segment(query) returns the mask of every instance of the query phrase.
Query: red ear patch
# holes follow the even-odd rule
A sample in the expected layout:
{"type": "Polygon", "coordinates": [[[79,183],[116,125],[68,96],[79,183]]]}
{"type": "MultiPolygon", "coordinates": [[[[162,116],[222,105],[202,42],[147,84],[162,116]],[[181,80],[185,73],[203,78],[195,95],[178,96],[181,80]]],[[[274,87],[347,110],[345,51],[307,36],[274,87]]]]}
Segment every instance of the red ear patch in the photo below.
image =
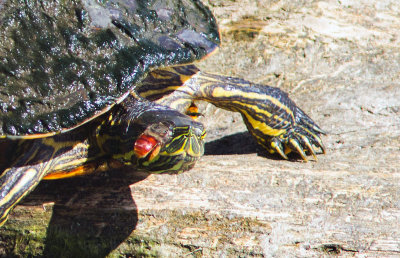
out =
{"type": "Polygon", "coordinates": [[[136,141],[134,145],[134,150],[135,154],[138,158],[142,158],[148,155],[155,147],[159,145],[159,142],[153,137],[148,135],[142,134],[136,141]]]}

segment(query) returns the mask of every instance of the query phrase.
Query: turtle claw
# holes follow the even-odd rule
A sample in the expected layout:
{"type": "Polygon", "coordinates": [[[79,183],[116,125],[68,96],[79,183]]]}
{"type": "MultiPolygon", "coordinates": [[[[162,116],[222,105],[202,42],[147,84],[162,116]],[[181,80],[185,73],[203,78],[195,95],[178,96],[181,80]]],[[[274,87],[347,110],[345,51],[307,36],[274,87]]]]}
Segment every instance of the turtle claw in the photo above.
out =
{"type": "Polygon", "coordinates": [[[276,136],[268,139],[269,145],[267,149],[271,153],[278,153],[283,159],[288,159],[287,154],[293,151],[299,154],[306,163],[308,160],[307,156],[311,155],[315,161],[318,161],[317,153],[325,153],[325,148],[320,137],[319,132],[314,132],[310,130],[307,130],[308,128],[295,127],[294,130],[292,129],[277,137],[276,136]]]}
{"type": "MultiPolygon", "coordinates": [[[[324,145],[322,141],[318,135],[312,135],[311,141],[314,145],[320,149],[323,154],[327,153],[326,152],[326,150],[324,145]]],[[[307,139],[309,139],[305,136],[301,136],[303,137],[307,139]]],[[[309,142],[311,145],[310,141],[309,142]]]]}
{"type": "Polygon", "coordinates": [[[298,152],[301,156],[304,161],[307,162],[308,162],[307,156],[303,149],[303,148],[297,140],[292,138],[292,139],[289,140],[289,147],[294,150],[298,152]]]}
{"type": "Polygon", "coordinates": [[[318,146],[321,150],[323,154],[326,154],[326,149],[321,139],[318,138],[318,142],[317,140],[318,146]]]}
{"type": "Polygon", "coordinates": [[[317,162],[318,159],[315,152],[313,147],[308,138],[303,135],[301,137],[302,143],[304,143],[307,150],[308,150],[317,162]]]}
{"type": "Polygon", "coordinates": [[[288,158],[283,149],[282,145],[280,141],[276,139],[273,139],[271,143],[271,147],[273,148],[273,152],[275,152],[275,151],[283,158],[287,160],[288,160],[288,158]]]}

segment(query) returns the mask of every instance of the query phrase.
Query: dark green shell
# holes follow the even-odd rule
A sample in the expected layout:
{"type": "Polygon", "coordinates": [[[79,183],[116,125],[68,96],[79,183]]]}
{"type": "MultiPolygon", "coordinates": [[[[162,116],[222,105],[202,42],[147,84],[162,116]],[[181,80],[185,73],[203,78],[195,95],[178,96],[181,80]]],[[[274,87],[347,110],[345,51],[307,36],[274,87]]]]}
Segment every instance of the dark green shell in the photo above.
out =
{"type": "Polygon", "coordinates": [[[120,102],[138,81],[142,80],[148,71],[157,67],[188,63],[201,58],[213,51],[220,42],[216,23],[210,11],[197,0],[122,0],[42,1],[8,0],[0,2],[0,135],[17,136],[54,133],[72,128],[104,112],[114,104],[120,102]]]}

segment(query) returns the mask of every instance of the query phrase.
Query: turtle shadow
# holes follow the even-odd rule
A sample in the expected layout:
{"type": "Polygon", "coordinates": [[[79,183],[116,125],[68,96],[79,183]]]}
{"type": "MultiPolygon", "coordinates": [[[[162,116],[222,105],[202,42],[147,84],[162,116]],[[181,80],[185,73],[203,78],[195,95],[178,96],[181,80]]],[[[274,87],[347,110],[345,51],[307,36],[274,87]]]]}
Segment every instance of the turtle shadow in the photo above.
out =
{"type": "Polygon", "coordinates": [[[243,154],[259,153],[259,148],[257,144],[252,137],[248,132],[237,133],[219,138],[213,141],[207,142],[205,145],[205,151],[204,155],[222,155],[243,154]]]}
{"type": "Polygon", "coordinates": [[[145,179],[148,175],[147,173],[135,172],[126,168],[119,171],[110,171],[89,176],[50,181],[42,181],[36,189],[23,201],[23,205],[39,205],[45,202],[54,202],[53,212],[47,229],[43,257],[104,257],[119,246],[136,228],[138,221],[137,207],[130,190],[130,185],[145,179]]]}
{"type": "MultiPolygon", "coordinates": [[[[247,132],[242,132],[230,135],[205,143],[205,151],[204,155],[236,155],[251,154],[255,153],[259,156],[267,159],[276,160],[283,160],[278,154],[271,154],[261,147],[256,142],[251,135],[247,132]]],[[[294,152],[288,154],[288,161],[297,162],[302,160],[300,155],[294,152]]]]}

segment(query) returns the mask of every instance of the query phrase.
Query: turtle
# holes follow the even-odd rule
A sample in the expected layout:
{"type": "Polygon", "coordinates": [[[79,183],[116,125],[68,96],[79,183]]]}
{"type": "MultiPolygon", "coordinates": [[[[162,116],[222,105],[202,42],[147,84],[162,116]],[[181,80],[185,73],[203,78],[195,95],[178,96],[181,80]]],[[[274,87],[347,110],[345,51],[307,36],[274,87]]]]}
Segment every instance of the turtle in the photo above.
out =
{"type": "Polygon", "coordinates": [[[152,173],[178,173],[191,169],[199,158],[204,154],[205,127],[195,119],[200,115],[196,101],[205,101],[223,109],[240,113],[250,133],[261,147],[269,153],[288,159],[288,153],[294,152],[307,162],[308,156],[326,152],[321,137],[325,132],[279,88],[253,83],[243,79],[202,72],[196,66],[196,61],[204,59],[220,47],[220,36],[216,20],[209,8],[197,0],[170,1],[166,0],[112,0],[40,1],[8,0],[0,4],[0,110],[0,171],[0,225],[4,224],[12,208],[42,181],[77,176],[127,166],[152,173]]]}

